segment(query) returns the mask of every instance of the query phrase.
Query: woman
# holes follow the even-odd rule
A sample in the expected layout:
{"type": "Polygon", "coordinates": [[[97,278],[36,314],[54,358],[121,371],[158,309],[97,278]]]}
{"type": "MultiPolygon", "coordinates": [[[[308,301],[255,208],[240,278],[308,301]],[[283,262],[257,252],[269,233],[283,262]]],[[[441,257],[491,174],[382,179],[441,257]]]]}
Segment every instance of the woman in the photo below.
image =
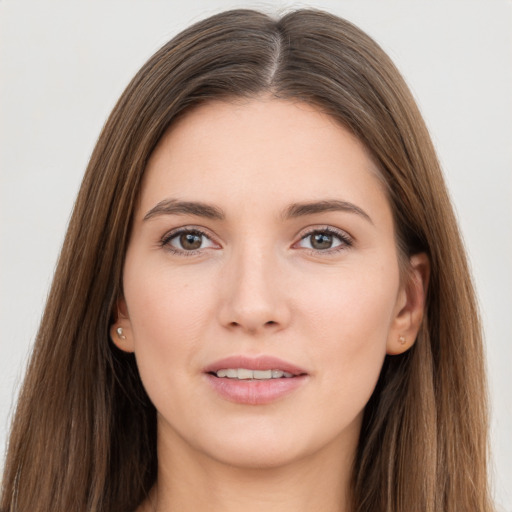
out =
{"type": "Polygon", "coordinates": [[[233,510],[271,510],[430,511],[491,510],[486,477],[486,409],[480,326],[464,251],[432,145],[415,103],[392,62],[371,39],[346,21],[321,12],[299,10],[276,21],[253,11],[232,11],[209,18],[180,34],[152,57],[124,92],[100,136],[80,190],[14,421],[4,477],[2,510],[233,510]]]}

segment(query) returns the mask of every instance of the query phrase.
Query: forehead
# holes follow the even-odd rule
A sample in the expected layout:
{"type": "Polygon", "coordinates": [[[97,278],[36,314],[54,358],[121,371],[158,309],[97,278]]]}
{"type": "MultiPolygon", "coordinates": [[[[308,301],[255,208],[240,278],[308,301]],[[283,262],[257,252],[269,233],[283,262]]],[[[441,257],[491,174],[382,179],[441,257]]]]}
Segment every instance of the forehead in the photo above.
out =
{"type": "Polygon", "coordinates": [[[227,205],[239,203],[278,206],[283,202],[308,201],[350,195],[350,199],[387,208],[388,203],[376,166],[359,140],[330,116],[310,104],[265,98],[231,101],[212,101],[193,109],[168,129],[150,158],[143,181],[141,198],[142,208],[149,208],[169,195],[208,202],[221,202],[227,205]]]}

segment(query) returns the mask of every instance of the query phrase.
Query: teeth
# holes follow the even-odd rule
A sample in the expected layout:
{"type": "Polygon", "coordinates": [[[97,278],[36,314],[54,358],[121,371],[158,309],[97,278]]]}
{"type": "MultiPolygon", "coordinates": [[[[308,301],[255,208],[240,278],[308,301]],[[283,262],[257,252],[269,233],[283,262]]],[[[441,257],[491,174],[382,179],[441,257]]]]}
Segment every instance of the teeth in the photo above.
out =
{"type": "Polygon", "coordinates": [[[256,379],[260,380],[267,379],[271,379],[272,377],[272,370],[254,370],[253,373],[253,378],[256,379]]]}
{"type": "Polygon", "coordinates": [[[282,378],[289,378],[294,377],[292,373],[281,371],[283,370],[275,370],[271,369],[267,370],[253,370],[242,368],[236,369],[221,369],[216,372],[217,377],[222,378],[228,378],[242,380],[264,380],[282,378]]]}
{"type": "Polygon", "coordinates": [[[254,378],[253,371],[251,370],[241,368],[237,370],[238,373],[237,378],[240,380],[252,379],[254,378]]]}

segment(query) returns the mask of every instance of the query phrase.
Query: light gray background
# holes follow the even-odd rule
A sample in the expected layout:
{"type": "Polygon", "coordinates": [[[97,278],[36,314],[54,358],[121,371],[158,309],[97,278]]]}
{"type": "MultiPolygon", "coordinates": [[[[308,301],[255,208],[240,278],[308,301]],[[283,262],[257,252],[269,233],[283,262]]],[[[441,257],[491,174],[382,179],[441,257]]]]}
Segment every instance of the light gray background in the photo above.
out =
{"type": "Polygon", "coordinates": [[[414,0],[314,0],[308,3],[287,2],[185,1],[92,1],[86,2],[0,1],[0,459],[5,445],[9,421],[32,342],[34,338],[71,208],[90,153],[105,119],[130,78],[153,52],[180,30],[209,14],[233,7],[254,7],[277,13],[290,6],[313,6],[329,10],[356,23],[374,37],[395,60],[414,92],[432,134],[459,217],[474,272],[485,324],[492,407],[492,437],[495,495],[503,510],[512,511],[512,338],[512,24],[512,3],[507,0],[422,1],[414,0]]]}

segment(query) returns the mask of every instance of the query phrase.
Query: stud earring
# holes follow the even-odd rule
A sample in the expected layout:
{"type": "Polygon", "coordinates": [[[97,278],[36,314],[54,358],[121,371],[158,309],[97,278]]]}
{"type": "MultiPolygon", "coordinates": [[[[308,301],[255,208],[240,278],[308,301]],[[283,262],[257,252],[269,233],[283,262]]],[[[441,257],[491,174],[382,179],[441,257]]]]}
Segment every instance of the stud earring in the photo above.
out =
{"type": "Polygon", "coordinates": [[[126,336],[125,336],[122,328],[120,327],[118,327],[116,331],[120,339],[125,340],[126,338],[126,336]]]}
{"type": "Polygon", "coordinates": [[[398,340],[401,345],[405,345],[406,344],[406,340],[405,336],[401,335],[398,338],[398,340]]]}

